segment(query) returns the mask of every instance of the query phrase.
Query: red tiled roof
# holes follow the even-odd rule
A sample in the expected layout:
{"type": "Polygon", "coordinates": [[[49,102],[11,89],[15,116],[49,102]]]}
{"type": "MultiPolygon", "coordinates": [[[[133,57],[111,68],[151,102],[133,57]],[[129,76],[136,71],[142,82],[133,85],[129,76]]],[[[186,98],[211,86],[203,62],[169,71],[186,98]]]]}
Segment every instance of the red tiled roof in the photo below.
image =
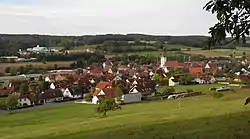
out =
{"type": "Polygon", "coordinates": [[[107,88],[103,89],[103,90],[105,94],[105,97],[110,98],[115,98],[115,89],[113,88],[107,88]]]}
{"type": "Polygon", "coordinates": [[[101,89],[101,90],[110,86],[111,86],[111,83],[109,82],[99,82],[96,86],[96,88],[101,89]]]}
{"type": "Polygon", "coordinates": [[[39,98],[44,99],[50,99],[54,98],[63,97],[63,94],[60,89],[53,89],[55,90],[52,89],[44,91],[44,93],[40,95],[42,96],[39,98]]]}
{"type": "Polygon", "coordinates": [[[99,68],[95,68],[90,70],[90,74],[93,74],[96,75],[94,74],[101,75],[103,74],[101,69],[99,68]]]}
{"type": "Polygon", "coordinates": [[[203,72],[203,68],[201,67],[190,67],[189,69],[189,73],[192,74],[204,73],[203,72]]]}
{"type": "Polygon", "coordinates": [[[209,69],[213,72],[215,73],[216,71],[217,73],[218,67],[217,63],[208,63],[209,69]]]}
{"type": "Polygon", "coordinates": [[[181,65],[177,62],[179,61],[167,61],[164,65],[164,66],[169,67],[177,68],[181,65]]]}
{"type": "Polygon", "coordinates": [[[250,82],[250,76],[248,75],[240,75],[236,77],[242,82],[250,82]]]}
{"type": "Polygon", "coordinates": [[[94,91],[93,96],[103,96],[107,98],[114,98],[115,96],[115,89],[113,88],[105,88],[101,90],[95,90],[95,93],[94,91]],[[103,91],[105,95],[97,95],[102,91],[103,91]]]}

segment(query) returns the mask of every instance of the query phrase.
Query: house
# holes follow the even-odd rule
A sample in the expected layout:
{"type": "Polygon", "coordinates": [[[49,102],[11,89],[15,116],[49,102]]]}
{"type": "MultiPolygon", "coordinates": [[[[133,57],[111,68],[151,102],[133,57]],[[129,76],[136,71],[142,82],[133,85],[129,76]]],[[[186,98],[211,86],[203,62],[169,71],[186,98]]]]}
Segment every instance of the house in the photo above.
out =
{"type": "Polygon", "coordinates": [[[112,88],[112,84],[109,82],[99,82],[96,86],[96,90],[102,90],[106,88],[112,88]]]}
{"type": "Polygon", "coordinates": [[[113,88],[106,88],[99,90],[100,89],[96,90],[95,91],[93,95],[92,102],[94,104],[98,104],[98,101],[103,98],[115,98],[115,89],[113,88]]]}
{"type": "Polygon", "coordinates": [[[52,82],[50,85],[50,89],[56,89],[56,87],[54,83],[52,82]]]}
{"type": "Polygon", "coordinates": [[[62,101],[63,99],[63,94],[61,90],[59,89],[52,89],[44,91],[43,91],[41,95],[40,96],[40,103],[45,104],[45,103],[49,103],[57,101],[62,101]]]}
{"type": "Polygon", "coordinates": [[[208,73],[213,73],[214,74],[218,72],[218,67],[217,63],[208,62],[205,67],[205,71],[208,73]]]}
{"type": "Polygon", "coordinates": [[[156,82],[151,80],[147,81],[144,81],[142,80],[137,84],[132,85],[131,89],[130,89],[129,93],[152,93],[156,91],[155,86],[156,88],[156,82]]]}
{"type": "Polygon", "coordinates": [[[173,86],[172,87],[179,85],[179,79],[184,75],[176,75],[169,78],[169,86],[173,86]]]}
{"type": "Polygon", "coordinates": [[[63,96],[66,98],[78,99],[83,97],[83,95],[82,91],[76,88],[76,87],[72,87],[70,88],[62,89],[61,91],[63,92],[63,96]]]}
{"type": "Polygon", "coordinates": [[[183,67],[183,65],[182,67],[178,61],[168,61],[164,64],[164,68],[165,67],[169,69],[182,69],[183,67]]]}
{"type": "Polygon", "coordinates": [[[203,73],[203,68],[201,67],[190,67],[189,70],[189,74],[199,74],[203,73]]]}
{"type": "Polygon", "coordinates": [[[117,76],[112,80],[115,81],[119,81],[123,79],[119,76],[117,76]]]}
{"type": "Polygon", "coordinates": [[[11,91],[10,89],[0,89],[0,97],[7,97],[8,95],[11,91]]]}
{"type": "Polygon", "coordinates": [[[191,82],[193,82],[199,84],[211,84],[215,82],[216,80],[214,76],[211,76],[207,74],[198,74],[193,76],[196,78],[191,82]]]}
{"type": "Polygon", "coordinates": [[[237,75],[234,80],[236,82],[240,82],[246,84],[250,84],[250,75],[237,75]]]}
{"type": "Polygon", "coordinates": [[[18,99],[19,107],[24,107],[33,106],[35,101],[35,96],[31,94],[16,93],[12,94],[15,95],[18,99]]]}

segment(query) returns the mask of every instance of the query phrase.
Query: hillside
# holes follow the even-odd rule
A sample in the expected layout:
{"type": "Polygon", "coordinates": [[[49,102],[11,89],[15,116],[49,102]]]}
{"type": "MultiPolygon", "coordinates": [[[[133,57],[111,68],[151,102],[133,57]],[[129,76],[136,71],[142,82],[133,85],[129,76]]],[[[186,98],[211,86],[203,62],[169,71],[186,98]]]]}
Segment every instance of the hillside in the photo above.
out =
{"type": "Polygon", "coordinates": [[[205,45],[206,47],[206,41],[208,37],[204,36],[155,36],[151,35],[135,34],[122,35],[116,34],[98,35],[74,36],[59,36],[37,35],[14,35],[0,34],[0,54],[3,55],[10,55],[14,53],[20,49],[26,49],[30,47],[33,47],[37,45],[49,47],[63,47],[67,49],[73,49],[71,48],[77,49],[78,46],[91,45],[95,45],[102,44],[107,41],[139,41],[137,40],[144,41],[156,41],[167,42],[170,44],[187,45],[185,46],[204,48],[205,45]]]}
{"type": "Polygon", "coordinates": [[[96,117],[94,109],[96,106],[92,105],[78,104],[63,104],[59,106],[52,106],[48,108],[42,108],[25,112],[21,112],[11,115],[0,115],[0,133],[1,139],[57,139],[119,139],[126,139],[130,138],[137,139],[170,139],[174,138],[181,139],[193,139],[197,138],[204,139],[220,138],[222,139],[235,138],[248,139],[250,135],[249,130],[250,106],[243,106],[244,100],[249,94],[247,89],[238,92],[236,93],[228,93],[223,98],[219,99],[214,98],[209,94],[203,96],[171,101],[161,101],[127,105],[123,106],[122,110],[108,113],[108,117],[104,119],[96,117]]]}

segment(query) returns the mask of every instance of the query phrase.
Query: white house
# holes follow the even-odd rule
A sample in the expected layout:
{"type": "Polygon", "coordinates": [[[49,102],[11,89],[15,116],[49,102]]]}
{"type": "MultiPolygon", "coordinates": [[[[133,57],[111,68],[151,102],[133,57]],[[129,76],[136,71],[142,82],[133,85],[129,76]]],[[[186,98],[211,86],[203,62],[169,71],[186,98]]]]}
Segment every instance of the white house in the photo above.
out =
{"type": "Polygon", "coordinates": [[[138,83],[135,79],[133,83],[131,84],[136,85],[138,84],[138,83]]]}
{"type": "Polygon", "coordinates": [[[179,82],[175,79],[176,78],[172,76],[169,80],[169,86],[173,86],[172,87],[179,85],[179,82]]]}
{"type": "Polygon", "coordinates": [[[109,75],[110,74],[113,74],[113,72],[111,68],[108,70],[109,75]]]}
{"type": "Polygon", "coordinates": [[[29,106],[33,105],[33,101],[32,103],[31,100],[28,98],[19,98],[18,101],[20,107],[27,106],[29,106]]]}
{"type": "Polygon", "coordinates": [[[52,81],[49,77],[45,77],[44,81],[45,79],[45,82],[52,82],[52,81]]]}
{"type": "Polygon", "coordinates": [[[100,90],[99,92],[97,89],[93,95],[92,102],[94,104],[98,104],[98,102],[100,98],[101,97],[106,95],[104,91],[105,90],[100,90]]]}
{"type": "Polygon", "coordinates": [[[117,76],[112,80],[117,81],[119,81],[123,79],[119,76],[117,76]]]}
{"type": "Polygon", "coordinates": [[[31,106],[35,103],[32,101],[32,95],[28,94],[14,93],[15,97],[16,95],[18,99],[18,103],[19,107],[30,106],[31,106]]]}
{"type": "Polygon", "coordinates": [[[138,87],[136,85],[132,87],[129,92],[130,94],[133,93],[139,93],[139,92],[136,88],[138,87]]]}
{"type": "Polygon", "coordinates": [[[64,97],[69,98],[73,98],[77,99],[82,97],[82,94],[80,93],[74,92],[74,90],[67,88],[66,89],[62,89],[63,95],[64,97]]]}
{"type": "Polygon", "coordinates": [[[52,89],[44,91],[43,91],[41,95],[40,100],[42,103],[49,103],[57,101],[62,101],[63,99],[63,94],[61,90],[59,89],[52,89]]]}
{"type": "Polygon", "coordinates": [[[56,89],[56,87],[54,83],[51,83],[50,85],[50,89],[56,89]]]}

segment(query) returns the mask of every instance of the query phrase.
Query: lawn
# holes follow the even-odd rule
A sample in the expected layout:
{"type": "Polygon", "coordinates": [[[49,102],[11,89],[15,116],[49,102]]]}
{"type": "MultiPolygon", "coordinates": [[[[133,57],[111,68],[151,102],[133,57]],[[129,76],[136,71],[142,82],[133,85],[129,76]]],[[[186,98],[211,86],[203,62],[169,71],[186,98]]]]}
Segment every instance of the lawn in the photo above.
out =
{"type": "Polygon", "coordinates": [[[237,92],[238,93],[227,93],[223,98],[219,99],[214,98],[210,95],[206,95],[178,100],[171,100],[133,104],[123,106],[122,110],[108,113],[108,117],[103,119],[97,117],[94,108],[97,107],[93,105],[77,104],[67,104],[53,107],[22,112],[11,115],[0,115],[0,135],[1,139],[85,139],[138,139],[199,139],[224,139],[235,138],[248,139],[250,135],[250,122],[250,106],[243,106],[244,100],[249,94],[249,90],[245,89],[237,92]]]}
{"type": "MultiPolygon", "coordinates": [[[[207,85],[207,84],[205,85],[182,85],[174,87],[176,92],[184,92],[188,90],[186,89],[191,89],[195,91],[202,91],[204,93],[209,93],[209,88],[216,87],[220,87],[224,85],[216,84],[211,84],[207,85]]],[[[157,90],[160,91],[164,90],[166,87],[162,86],[160,87],[158,87],[157,90]]]]}

